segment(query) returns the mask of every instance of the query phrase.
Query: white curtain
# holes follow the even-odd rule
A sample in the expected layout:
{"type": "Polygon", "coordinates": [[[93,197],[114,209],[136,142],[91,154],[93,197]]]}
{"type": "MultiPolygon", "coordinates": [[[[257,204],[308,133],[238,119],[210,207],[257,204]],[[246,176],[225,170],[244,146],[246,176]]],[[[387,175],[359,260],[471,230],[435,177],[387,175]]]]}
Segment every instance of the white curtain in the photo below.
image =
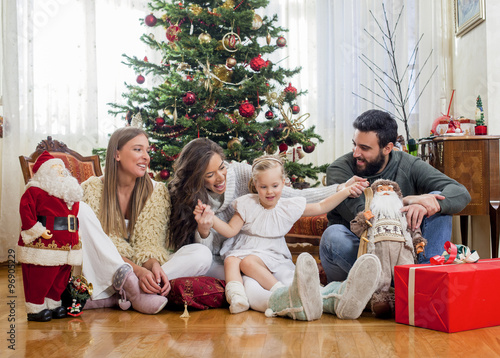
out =
{"type": "Polygon", "coordinates": [[[4,134],[1,166],[2,180],[0,215],[0,262],[7,260],[8,250],[16,246],[20,230],[19,201],[24,189],[18,156],[32,153],[38,143],[49,135],[84,155],[90,155],[93,148],[105,147],[109,134],[116,128],[124,125],[123,121],[108,114],[107,102],[122,102],[121,94],[124,90],[124,82],[133,83],[137,75],[121,62],[123,53],[141,58],[151,56],[139,38],[145,31],[145,27],[140,25],[139,20],[149,13],[146,1],[136,0],[11,0],[2,2],[3,86],[4,134]]]}

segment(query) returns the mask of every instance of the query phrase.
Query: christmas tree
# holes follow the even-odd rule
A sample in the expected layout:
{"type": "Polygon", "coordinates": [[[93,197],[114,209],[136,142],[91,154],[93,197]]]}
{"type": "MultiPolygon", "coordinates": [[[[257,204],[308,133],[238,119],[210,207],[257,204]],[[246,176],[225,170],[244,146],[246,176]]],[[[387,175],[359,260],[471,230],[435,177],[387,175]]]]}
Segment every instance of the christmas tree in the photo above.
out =
{"type": "Polygon", "coordinates": [[[161,63],[154,63],[145,58],[124,55],[124,64],[133,68],[137,75],[134,83],[126,83],[125,103],[112,103],[110,113],[123,116],[129,125],[143,126],[150,135],[151,149],[151,170],[157,174],[156,179],[168,180],[174,161],[185,144],[197,137],[208,137],[223,147],[228,160],[246,161],[251,163],[253,159],[265,153],[280,154],[286,158],[286,170],[292,181],[301,182],[305,177],[316,179],[319,172],[326,169],[297,161],[315,149],[316,144],[323,141],[313,128],[305,128],[304,122],[310,114],[301,114],[296,98],[307,93],[293,87],[291,77],[300,72],[301,68],[286,69],[268,60],[268,55],[286,46],[285,29],[277,25],[277,16],[263,18],[254,11],[267,5],[269,0],[217,0],[167,1],[155,0],[147,4],[152,12],[141,20],[146,28],[163,27],[166,34],[164,38],[157,38],[151,33],[142,35],[140,40],[161,54],[161,63]],[[153,85],[146,83],[159,78],[161,83],[153,85]]]}

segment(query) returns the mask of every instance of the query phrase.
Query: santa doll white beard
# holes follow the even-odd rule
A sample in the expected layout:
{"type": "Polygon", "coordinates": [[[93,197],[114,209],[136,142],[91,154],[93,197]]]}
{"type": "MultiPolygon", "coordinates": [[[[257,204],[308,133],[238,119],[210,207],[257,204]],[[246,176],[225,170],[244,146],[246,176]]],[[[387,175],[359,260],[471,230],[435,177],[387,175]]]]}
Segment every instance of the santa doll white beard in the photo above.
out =
{"type": "Polygon", "coordinates": [[[404,216],[400,210],[403,206],[402,200],[398,196],[396,192],[386,191],[388,192],[375,192],[370,207],[371,213],[377,218],[382,217],[399,220],[404,216]]]}
{"type": "Polygon", "coordinates": [[[64,169],[65,176],[60,176],[58,170],[54,170],[49,166],[42,166],[33,177],[31,184],[40,188],[48,193],[48,194],[61,199],[65,201],[67,205],[71,207],[74,203],[82,200],[83,194],[83,190],[78,182],[76,178],[72,177],[70,173],[67,169],[64,169]]]}

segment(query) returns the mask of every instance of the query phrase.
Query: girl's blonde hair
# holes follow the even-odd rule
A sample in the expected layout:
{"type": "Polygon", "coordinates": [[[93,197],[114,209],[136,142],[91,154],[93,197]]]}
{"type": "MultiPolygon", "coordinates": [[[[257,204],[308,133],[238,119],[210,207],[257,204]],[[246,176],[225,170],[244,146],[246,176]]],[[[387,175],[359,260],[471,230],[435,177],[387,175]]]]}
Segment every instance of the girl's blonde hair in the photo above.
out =
{"type": "Polygon", "coordinates": [[[282,178],[285,179],[286,175],[285,176],[284,164],[281,158],[273,155],[263,155],[253,160],[252,169],[252,176],[249,182],[248,187],[250,193],[258,193],[254,184],[258,175],[265,171],[279,166],[281,169],[282,174],[282,178]]]}
{"type": "Polygon", "coordinates": [[[153,191],[153,185],[148,173],[142,177],[137,178],[131,199],[131,212],[128,228],[125,223],[125,219],[120,209],[117,192],[117,183],[118,163],[116,160],[116,152],[122,148],[126,143],[139,135],[143,135],[148,138],[147,133],[142,129],[135,127],[124,127],[115,131],[111,136],[107,147],[103,190],[100,211],[100,221],[105,233],[108,234],[120,235],[125,238],[129,236],[133,231],[138,217],[148,199],[153,191]]]}

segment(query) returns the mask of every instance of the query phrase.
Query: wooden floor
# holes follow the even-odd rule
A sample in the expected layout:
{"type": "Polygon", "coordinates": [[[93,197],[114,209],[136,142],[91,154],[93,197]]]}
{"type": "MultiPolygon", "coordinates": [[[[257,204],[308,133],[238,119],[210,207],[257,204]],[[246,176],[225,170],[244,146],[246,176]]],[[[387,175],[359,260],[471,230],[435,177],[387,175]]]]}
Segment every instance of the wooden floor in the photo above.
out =
{"type": "MultiPolygon", "coordinates": [[[[0,357],[233,357],[458,357],[500,357],[500,326],[450,334],[398,324],[391,320],[377,320],[365,312],[359,320],[341,320],[326,313],[319,321],[303,322],[282,318],[266,318],[262,313],[251,311],[232,316],[227,309],[216,309],[204,311],[190,311],[191,318],[180,318],[181,311],[170,312],[165,311],[153,316],[143,315],[136,312],[111,309],[87,310],[79,318],[68,318],[45,323],[27,322],[22,285],[21,267],[16,266],[15,279],[15,292],[9,294],[7,266],[0,264],[0,357]]],[[[463,319],[467,319],[466,311],[463,319]]]]}

